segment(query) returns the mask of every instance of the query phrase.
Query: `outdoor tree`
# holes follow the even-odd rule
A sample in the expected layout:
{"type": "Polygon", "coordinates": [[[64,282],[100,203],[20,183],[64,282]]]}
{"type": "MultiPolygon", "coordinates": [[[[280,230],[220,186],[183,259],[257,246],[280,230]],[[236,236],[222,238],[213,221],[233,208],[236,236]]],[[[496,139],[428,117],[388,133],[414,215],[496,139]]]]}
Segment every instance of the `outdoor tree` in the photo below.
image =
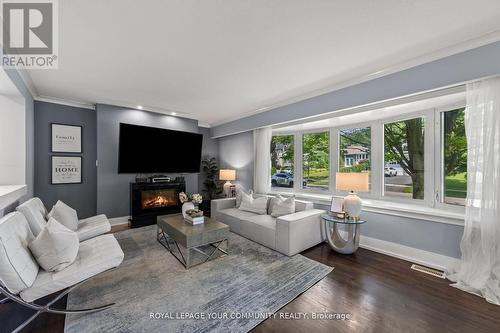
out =
{"type": "Polygon", "coordinates": [[[293,142],[294,138],[293,135],[278,135],[272,137],[271,144],[271,161],[273,173],[278,169],[280,169],[282,166],[278,164],[280,159],[279,159],[277,147],[279,145],[283,145],[284,149],[285,148],[283,153],[281,156],[282,160],[287,161],[291,161],[293,164],[294,158],[294,147],[293,142]]]}
{"type": "Polygon", "coordinates": [[[308,178],[310,175],[311,169],[321,169],[328,168],[329,158],[329,132],[325,132],[321,133],[305,134],[303,137],[303,160],[304,170],[307,174],[308,178]]]}
{"type": "Polygon", "coordinates": [[[411,177],[413,186],[413,199],[424,199],[424,118],[416,118],[408,120],[393,123],[385,124],[384,128],[385,150],[385,161],[397,161],[406,173],[411,177]]]}
{"type": "Polygon", "coordinates": [[[443,153],[444,157],[443,161],[444,163],[444,174],[450,176],[467,172],[467,142],[465,132],[464,108],[444,113],[444,149],[443,153]]]}

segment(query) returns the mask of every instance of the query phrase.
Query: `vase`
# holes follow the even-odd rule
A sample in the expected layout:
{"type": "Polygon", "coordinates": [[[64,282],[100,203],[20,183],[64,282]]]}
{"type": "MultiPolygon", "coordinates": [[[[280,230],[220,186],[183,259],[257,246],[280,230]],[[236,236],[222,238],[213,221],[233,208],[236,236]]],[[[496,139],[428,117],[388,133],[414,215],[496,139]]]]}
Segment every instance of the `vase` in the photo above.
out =
{"type": "Polygon", "coordinates": [[[195,208],[194,204],[191,202],[185,202],[182,206],[182,214],[185,219],[187,216],[187,211],[195,208]]]}

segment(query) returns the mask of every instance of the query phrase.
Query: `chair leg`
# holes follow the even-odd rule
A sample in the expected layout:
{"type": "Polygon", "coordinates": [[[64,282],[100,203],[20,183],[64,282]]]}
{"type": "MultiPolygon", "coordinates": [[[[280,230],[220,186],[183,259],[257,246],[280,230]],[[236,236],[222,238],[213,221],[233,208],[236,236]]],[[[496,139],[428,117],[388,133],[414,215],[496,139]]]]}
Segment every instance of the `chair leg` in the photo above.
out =
{"type": "Polygon", "coordinates": [[[24,300],[18,296],[10,292],[0,284],[0,294],[2,294],[6,297],[0,302],[3,302],[7,300],[11,300],[28,308],[36,311],[36,313],[34,314],[15,329],[12,333],[18,333],[38,316],[43,313],[66,314],[78,314],[91,313],[101,311],[109,308],[116,303],[113,303],[93,308],[73,310],[54,309],[50,306],[73,290],[85,282],[90,279],[87,279],[67,289],[62,292],[49,302],[44,305],[40,305],[30,302],[24,300]]]}

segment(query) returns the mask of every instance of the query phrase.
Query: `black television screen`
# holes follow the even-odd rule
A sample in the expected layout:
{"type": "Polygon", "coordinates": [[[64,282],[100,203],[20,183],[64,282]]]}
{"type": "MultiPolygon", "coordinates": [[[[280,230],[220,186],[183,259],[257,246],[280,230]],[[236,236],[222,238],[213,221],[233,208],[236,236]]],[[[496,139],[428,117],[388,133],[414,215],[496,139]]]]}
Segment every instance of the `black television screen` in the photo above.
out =
{"type": "Polygon", "coordinates": [[[200,134],[135,125],[120,123],[119,150],[119,158],[118,173],[196,173],[200,171],[200,164],[203,134],[200,134]]]}

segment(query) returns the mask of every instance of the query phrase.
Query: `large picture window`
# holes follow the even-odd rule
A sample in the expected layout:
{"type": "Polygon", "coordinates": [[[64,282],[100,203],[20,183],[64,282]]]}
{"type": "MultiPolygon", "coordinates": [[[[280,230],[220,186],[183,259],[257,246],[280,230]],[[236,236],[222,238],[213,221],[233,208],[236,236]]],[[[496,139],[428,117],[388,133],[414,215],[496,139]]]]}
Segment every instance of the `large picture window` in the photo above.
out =
{"type": "Polygon", "coordinates": [[[464,118],[465,114],[464,108],[454,110],[441,113],[442,157],[442,167],[443,195],[442,202],[450,204],[460,205],[464,205],[467,192],[467,142],[465,132],[464,118]]]}
{"type": "Polygon", "coordinates": [[[362,172],[366,172],[370,173],[371,169],[371,127],[363,127],[361,128],[357,128],[343,129],[339,130],[339,166],[338,171],[343,173],[362,172]]]}
{"type": "Polygon", "coordinates": [[[424,117],[417,118],[384,124],[384,195],[405,198],[424,199],[424,163],[425,159],[424,150],[425,142],[424,117]]]}
{"type": "Polygon", "coordinates": [[[294,187],[294,135],[277,135],[272,137],[271,144],[271,184],[272,188],[283,187],[294,187]]]}
{"type": "Polygon", "coordinates": [[[319,190],[324,191],[328,191],[329,187],[329,177],[330,173],[329,164],[329,132],[323,132],[319,133],[307,133],[303,134],[302,146],[303,154],[303,188],[319,190]]]}

